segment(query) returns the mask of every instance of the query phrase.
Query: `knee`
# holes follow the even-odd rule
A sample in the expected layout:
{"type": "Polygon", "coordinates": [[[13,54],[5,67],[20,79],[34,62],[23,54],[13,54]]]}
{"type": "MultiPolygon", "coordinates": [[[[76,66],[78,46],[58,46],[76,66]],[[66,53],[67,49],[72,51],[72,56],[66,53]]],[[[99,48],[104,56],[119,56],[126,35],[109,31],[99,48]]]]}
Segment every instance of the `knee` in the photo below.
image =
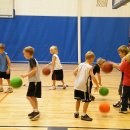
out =
{"type": "Polygon", "coordinates": [[[26,98],[29,100],[32,98],[28,96],[26,98]]]}

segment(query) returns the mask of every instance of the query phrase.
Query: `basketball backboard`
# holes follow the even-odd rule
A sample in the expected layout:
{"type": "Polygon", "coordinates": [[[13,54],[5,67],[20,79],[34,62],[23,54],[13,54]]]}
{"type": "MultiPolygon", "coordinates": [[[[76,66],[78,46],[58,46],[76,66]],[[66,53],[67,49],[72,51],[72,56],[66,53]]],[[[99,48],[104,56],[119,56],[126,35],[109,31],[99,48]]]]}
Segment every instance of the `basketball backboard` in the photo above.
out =
{"type": "Polygon", "coordinates": [[[128,3],[129,1],[130,3],[130,0],[112,0],[112,8],[115,9],[116,9],[128,3]]]}

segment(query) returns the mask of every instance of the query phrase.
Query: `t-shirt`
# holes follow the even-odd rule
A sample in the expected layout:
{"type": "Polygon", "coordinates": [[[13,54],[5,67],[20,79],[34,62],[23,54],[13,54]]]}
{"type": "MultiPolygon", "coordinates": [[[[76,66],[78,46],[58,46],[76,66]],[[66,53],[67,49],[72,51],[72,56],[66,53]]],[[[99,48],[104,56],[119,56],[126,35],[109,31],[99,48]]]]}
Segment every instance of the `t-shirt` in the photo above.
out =
{"type": "Polygon", "coordinates": [[[7,68],[8,68],[7,64],[7,60],[6,57],[7,53],[5,52],[2,54],[0,54],[0,72],[6,72],[7,68]]]}
{"type": "Polygon", "coordinates": [[[87,86],[88,88],[87,83],[89,82],[90,78],[90,70],[92,67],[92,66],[86,63],[83,63],[79,64],[78,68],[78,72],[76,77],[75,80],[74,88],[75,90],[79,90],[85,92],[87,92],[87,86]]]}
{"type": "Polygon", "coordinates": [[[40,82],[41,81],[40,78],[39,65],[36,59],[35,58],[31,58],[29,61],[29,72],[35,67],[37,67],[37,70],[35,75],[31,77],[27,78],[29,79],[29,82],[40,82]]]}
{"type": "Polygon", "coordinates": [[[120,66],[120,71],[124,73],[123,80],[123,85],[125,86],[129,86],[130,88],[130,63],[129,63],[125,61],[124,60],[120,66]]]}
{"type": "Polygon", "coordinates": [[[52,56],[56,58],[54,69],[55,70],[59,70],[63,69],[59,58],[57,54],[55,54],[52,56]]]}
{"type": "Polygon", "coordinates": [[[93,72],[95,76],[96,73],[100,73],[100,68],[98,64],[95,64],[93,67],[93,72]]]}

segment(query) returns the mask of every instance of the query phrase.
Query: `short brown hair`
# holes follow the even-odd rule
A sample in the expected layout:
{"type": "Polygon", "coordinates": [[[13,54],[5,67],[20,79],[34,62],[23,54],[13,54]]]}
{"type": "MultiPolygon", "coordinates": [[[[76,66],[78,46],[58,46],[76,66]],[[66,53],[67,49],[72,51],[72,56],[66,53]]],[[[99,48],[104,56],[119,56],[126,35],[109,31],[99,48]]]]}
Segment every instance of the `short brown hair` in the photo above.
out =
{"type": "Polygon", "coordinates": [[[95,58],[95,54],[91,51],[88,51],[85,55],[86,60],[91,58],[95,58]]]}
{"type": "Polygon", "coordinates": [[[25,46],[24,51],[30,54],[31,55],[33,55],[35,50],[34,49],[33,47],[29,46],[27,47],[26,48],[25,46]]]}
{"type": "Polygon", "coordinates": [[[118,48],[118,52],[121,52],[125,54],[126,56],[130,51],[130,50],[126,45],[122,45],[118,48]]]}
{"type": "Polygon", "coordinates": [[[0,49],[5,49],[5,45],[2,43],[0,43],[0,49]]]}
{"type": "Polygon", "coordinates": [[[130,53],[129,53],[125,56],[125,60],[130,63],[130,53]]]}
{"type": "Polygon", "coordinates": [[[102,58],[98,58],[97,60],[97,64],[100,65],[102,65],[105,61],[106,63],[106,60],[102,58]]]}

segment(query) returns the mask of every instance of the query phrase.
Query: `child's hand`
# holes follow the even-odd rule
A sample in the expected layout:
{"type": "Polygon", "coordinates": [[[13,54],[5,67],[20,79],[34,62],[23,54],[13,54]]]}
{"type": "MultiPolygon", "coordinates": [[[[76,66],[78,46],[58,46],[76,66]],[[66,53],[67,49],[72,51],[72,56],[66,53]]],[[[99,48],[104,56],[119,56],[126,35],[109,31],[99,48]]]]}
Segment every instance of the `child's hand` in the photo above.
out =
{"type": "Polygon", "coordinates": [[[10,70],[8,69],[6,72],[6,74],[10,74],[10,70]]]}
{"type": "Polygon", "coordinates": [[[26,75],[21,75],[22,78],[26,78],[28,76],[26,75]]]}
{"type": "Polygon", "coordinates": [[[98,92],[99,88],[100,87],[96,87],[94,91],[94,92],[98,92]]]}

